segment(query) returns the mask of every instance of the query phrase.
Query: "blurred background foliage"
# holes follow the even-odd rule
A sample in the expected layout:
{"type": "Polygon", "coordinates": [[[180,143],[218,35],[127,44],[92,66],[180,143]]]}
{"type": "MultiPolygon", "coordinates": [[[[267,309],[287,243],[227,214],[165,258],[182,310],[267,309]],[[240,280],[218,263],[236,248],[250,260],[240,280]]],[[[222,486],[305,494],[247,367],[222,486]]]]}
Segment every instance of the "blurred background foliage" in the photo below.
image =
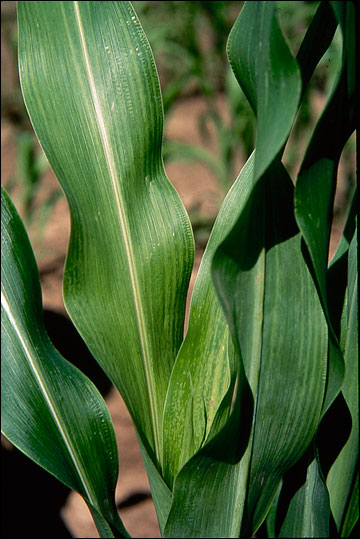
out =
{"type": "MultiPolygon", "coordinates": [[[[243,5],[241,1],[135,1],[134,5],[152,47],[159,75],[162,90],[166,125],[178,103],[195,96],[201,98],[206,106],[196,120],[203,144],[196,145],[164,137],[164,164],[179,161],[200,162],[208,168],[216,179],[219,189],[219,205],[239,171],[239,163],[244,163],[254,148],[255,134],[255,121],[253,113],[234,77],[227,61],[226,46],[228,34],[243,5]],[[210,150],[206,143],[211,133],[215,136],[217,152],[210,150]],[[226,107],[226,115],[219,105],[219,95],[226,107]]],[[[6,186],[10,193],[18,185],[25,224],[31,224],[36,218],[39,242],[48,217],[61,194],[60,188],[54,188],[42,202],[40,208],[35,205],[36,197],[48,167],[47,161],[36,141],[23,104],[17,73],[17,49],[16,2],[2,2],[2,60],[5,55],[7,62],[2,62],[2,66],[1,107],[2,121],[10,122],[14,127],[16,134],[16,169],[6,186]]],[[[341,36],[338,30],[330,47],[318,65],[305,96],[284,155],[284,162],[292,178],[295,177],[312,130],[326,101],[339,69],[341,60],[341,36]]],[[[292,51],[295,56],[319,2],[281,1],[277,3],[278,15],[285,35],[292,51]]],[[[333,215],[345,218],[348,201],[355,184],[355,137],[353,136],[345,147],[340,167],[343,178],[341,192],[336,201],[333,215]]],[[[198,214],[195,207],[189,210],[195,230],[209,231],[213,223],[213,217],[207,220],[198,214]]]]}

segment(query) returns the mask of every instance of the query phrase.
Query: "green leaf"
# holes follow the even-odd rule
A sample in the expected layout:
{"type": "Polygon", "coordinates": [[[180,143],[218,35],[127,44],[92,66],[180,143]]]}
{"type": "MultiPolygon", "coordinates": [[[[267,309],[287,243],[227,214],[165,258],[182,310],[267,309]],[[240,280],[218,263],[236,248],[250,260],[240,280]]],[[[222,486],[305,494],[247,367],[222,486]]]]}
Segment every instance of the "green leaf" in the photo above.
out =
{"type": "MultiPolygon", "coordinates": [[[[266,516],[284,471],[299,459],[310,443],[318,425],[325,388],[327,361],[327,328],[312,278],[301,255],[300,244],[301,238],[293,217],[293,186],[285,170],[276,159],[290,131],[296,112],[301,89],[299,71],[282,37],[271,2],[248,2],[244,7],[229,37],[228,52],[235,74],[258,117],[257,144],[253,169],[246,179],[247,186],[239,200],[235,224],[230,233],[214,254],[212,270],[215,286],[228,322],[238,356],[235,367],[237,382],[231,414],[223,429],[181,469],[174,483],[173,503],[164,533],[170,537],[186,536],[233,537],[254,533],[266,516]],[[255,402],[252,431],[249,444],[249,417],[253,412],[255,402]]],[[[234,187],[241,185],[242,172],[234,187]]]]}
{"type": "Polygon", "coordinates": [[[341,531],[341,537],[349,537],[351,533],[359,519],[359,471],[357,471],[354,480],[350,495],[349,495],[347,507],[341,531]]]}
{"type": "Polygon", "coordinates": [[[215,254],[213,265],[213,276],[229,325],[242,356],[246,373],[256,402],[251,441],[244,455],[249,435],[249,417],[252,413],[252,401],[240,362],[238,369],[238,387],[233,412],[223,430],[182,468],[175,480],[172,505],[165,531],[167,537],[185,536],[238,537],[245,504],[246,485],[249,484],[245,513],[245,536],[258,528],[268,511],[284,471],[298,459],[310,443],[318,424],[325,387],[327,356],[327,335],[326,324],[312,279],[300,252],[300,237],[292,217],[292,184],[282,166],[277,163],[254,187],[255,177],[242,172],[229,194],[235,198],[236,191],[249,194],[244,200],[237,199],[241,214],[235,228],[215,254]]]}
{"type": "Polygon", "coordinates": [[[143,460],[148,476],[151,489],[152,497],[155,507],[161,533],[163,534],[164,527],[170,510],[172,499],[172,494],[165,482],[162,476],[149,455],[149,453],[140,437],[138,435],[138,440],[140,447],[143,460]]]}
{"type": "MultiPolygon", "coordinates": [[[[341,328],[341,346],[344,354],[345,364],[345,375],[342,387],[343,396],[350,411],[352,420],[352,428],[349,438],[329,472],[327,479],[327,484],[330,495],[331,510],[340,534],[345,517],[347,507],[351,498],[354,479],[358,465],[359,451],[359,421],[358,382],[359,378],[358,355],[358,288],[357,283],[358,279],[357,272],[357,236],[356,229],[349,248],[348,261],[348,285],[345,298],[341,328]]],[[[358,518],[354,512],[353,526],[358,518]]],[[[351,527],[348,521],[347,528],[351,527]]]]}
{"type": "Polygon", "coordinates": [[[171,487],[179,469],[208,441],[210,434],[214,436],[220,429],[223,422],[229,414],[230,403],[225,409],[220,408],[228,391],[233,391],[236,368],[233,345],[226,319],[215,291],[211,277],[211,264],[214,253],[235,224],[237,213],[248,197],[254,168],[254,153],[242,169],[241,174],[227,194],[215,223],[204,253],[192,294],[187,333],[174,365],[169,385],[164,416],[164,477],[171,487]],[[223,415],[222,421],[218,415],[223,415]]]}
{"type": "Polygon", "coordinates": [[[193,259],[193,238],[189,221],[179,197],[165,175],[161,154],[163,130],[163,112],[158,77],[149,44],[131,4],[126,2],[19,2],[19,56],[21,84],[27,109],[36,133],[69,202],[71,217],[71,235],[64,277],[64,301],[70,316],[93,355],[122,394],[140,436],[149,449],[156,466],[160,467],[162,460],[162,419],[165,396],[172,367],[182,340],[186,295],[193,259]]]}
{"type": "Polygon", "coordinates": [[[296,114],[301,90],[301,81],[299,68],[284,39],[276,15],[276,6],[274,1],[263,1],[253,2],[249,1],[245,3],[230,33],[227,46],[230,64],[238,81],[257,117],[256,153],[255,160],[255,176],[260,177],[280,150],[286,141],[291,126],[296,114]],[[281,111],[279,114],[279,104],[281,104],[281,111]]]}
{"type": "Polygon", "coordinates": [[[343,16],[338,16],[344,40],[342,69],[331,96],[321,117],[317,124],[305,155],[296,184],[295,197],[295,214],[297,223],[303,236],[310,259],[308,263],[312,269],[329,327],[329,380],[323,408],[324,414],[340,390],[344,370],[342,355],[329,313],[328,306],[327,276],[329,243],[338,164],[342,150],[345,144],[355,127],[354,101],[355,97],[354,72],[353,58],[355,54],[353,37],[355,20],[352,3],[347,2],[338,7],[343,16]]]}
{"type": "Polygon", "coordinates": [[[283,167],[275,163],[253,191],[246,208],[242,213],[236,227],[224,243],[214,259],[214,273],[215,283],[232,332],[239,345],[245,370],[256,404],[253,421],[253,429],[248,467],[249,479],[247,499],[247,517],[255,532],[264,517],[283,473],[298,460],[309,444],[318,424],[325,385],[327,361],[327,333],[325,322],[311,277],[302,258],[300,247],[300,235],[293,220],[292,184],[283,167]]]}
{"type": "Polygon", "coordinates": [[[279,536],[281,538],[296,537],[300,538],[319,537],[329,537],[329,520],[330,514],[329,495],[322,477],[320,467],[317,459],[315,458],[308,467],[305,484],[299,489],[291,501],[287,514],[280,531],[279,536]]]}
{"type": "Polygon", "coordinates": [[[7,193],[2,189],[2,278],[1,307],[2,315],[1,336],[2,360],[1,365],[2,379],[1,386],[2,432],[11,442],[33,460],[69,487],[80,493],[88,505],[91,512],[97,515],[97,525],[100,533],[107,537],[129,537],[117,513],[115,501],[115,489],[118,472],[118,462],[116,442],[109,412],[100,394],[90,380],[76,368],[61,357],[48,338],[44,327],[39,276],[34,256],[23,225],[7,193]]]}
{"type": "Polygon", "coordinates": [[[321,1],[303,39],[296,57],[301,72],[302,86],[302,98],[304,95],[313,73],[318,63],[327,50],[330,45],[338,24],[331,6],[329,2],[321,1]]]}
{"type": "Polygon", "coordinates": [[[267,516],[266,519],[266,525],[267,535],[269,539],[274,539],[277,537],[276,530],[276,521],[279,498],[281,493],[283,482],[281,481],[267,516]]]}

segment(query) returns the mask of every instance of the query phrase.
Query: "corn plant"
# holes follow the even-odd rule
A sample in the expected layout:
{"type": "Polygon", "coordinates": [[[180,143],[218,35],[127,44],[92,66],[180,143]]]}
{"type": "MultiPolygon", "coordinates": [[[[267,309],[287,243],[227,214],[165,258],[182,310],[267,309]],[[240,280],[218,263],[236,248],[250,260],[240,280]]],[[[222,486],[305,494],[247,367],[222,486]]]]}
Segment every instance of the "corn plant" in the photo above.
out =
{"type": "MultiPolygon", "coordinates": [[[[133,7],[127,2],[18,2],[20,80],[27,110],[41,145],[67,197],[71,214],[71,232],[63,283],[64,302],[71,319],[93,355],[123,397],[136,429],[163,537],[249,537],[260,529],[270,537],[348,537],[358,522],[357,279],[355,194],[341,241],[329,265],[328,254],[333,204],[340,153],[355,127],[355,4],[348,2],[321,2],[294,59],[282,34],[274,2],[246,2],[228,37],[227,52],[230,65],[257,118],[256,146],[224,200],[205,251],[192,296],[188,330],[183,337],[186,293],[193,261],[193,238],[189,220],[179,197],[165,175],[162,159],[163,113],[159,83],[151,49],[133,7]],[[296,181],[292,181],[280,159],[311,75],[329,45],[339,24],[343,38],[342,66],[326,106],[312,134],[296,181]]],[[[129,537],[116,509],[114,494],[118,471],[117,449],[109,411],[93,384],[55,350],[44,329],[39,278],[33,253],[22,222],[5,190],[2,194],[2,429],[5,436],[30,458],[84,497],[102,537],[129,537]]]]}

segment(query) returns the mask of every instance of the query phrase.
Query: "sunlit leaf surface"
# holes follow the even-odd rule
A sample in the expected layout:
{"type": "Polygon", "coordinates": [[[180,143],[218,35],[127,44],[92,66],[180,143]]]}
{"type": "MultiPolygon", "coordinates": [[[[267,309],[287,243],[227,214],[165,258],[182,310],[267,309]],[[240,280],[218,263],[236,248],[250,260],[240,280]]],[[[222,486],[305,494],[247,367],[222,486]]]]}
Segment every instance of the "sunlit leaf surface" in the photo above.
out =
{"type": "Polygon", "coordinates": [[[189,221],[179,197],[165,175],[162,160],[163,112],[158,78],[149,44],[131,5],[126,2],[24,2],[19,5],[19,55],[21,84],[27,109],[36,133],[69,202],[71,217],[71,235],[64,277],[64,299],[67,310],[91,352],[120,391],[134,420],[137,430],[158,467],[162,460],[162,416],[166,391],[172,367],[182,339],[186,293],[193,260],[193,240],[189,221]]]}

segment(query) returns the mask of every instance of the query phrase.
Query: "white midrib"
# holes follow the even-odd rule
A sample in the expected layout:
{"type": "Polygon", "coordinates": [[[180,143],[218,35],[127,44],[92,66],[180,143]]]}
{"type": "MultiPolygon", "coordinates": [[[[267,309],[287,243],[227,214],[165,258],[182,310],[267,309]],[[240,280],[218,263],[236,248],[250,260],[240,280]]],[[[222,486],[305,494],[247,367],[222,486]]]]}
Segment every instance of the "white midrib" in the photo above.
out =
{"type": "Polygon", "coordinates": [[[130,277],[134,300],[140,340],[144,363],[147,386],[152,417],[154,422],[153,431],[156,455],[160,458],[159,423],[158,416],[153,394],[154,382],[150,367],[150,356],[143,311],[141,305],[141,300],[139,296],[139,283],[134,261],[134,255],[128,234],[129,228],[117,180],[117,176],[113,154],[110,146],[106,129],[102,110],[98,96],[90,62],[79,8],[78,1],[74,1],[76,20],[78,27],[87,71],[96,115],[106,160],[108,166],[112,188],[115,196],[115,199],[128,262],[130,277]]]}
{"type": "Polygon", "coordinates": [[[24,339],[13,315],[9,303],[1,290],[1,304],[7,316],[9,321],[19,340],[41,391],[62,438],[64,442],[84,489],[86,495],[90,503],[95,507],[97,507],[96,500],[91,492],[84,479],[87,475],[81,463],[77,457],[76,450],[74,450],[71,440],[67,433],[64,429],[55,407],[32,357],[32,355],[24,339]]]}

